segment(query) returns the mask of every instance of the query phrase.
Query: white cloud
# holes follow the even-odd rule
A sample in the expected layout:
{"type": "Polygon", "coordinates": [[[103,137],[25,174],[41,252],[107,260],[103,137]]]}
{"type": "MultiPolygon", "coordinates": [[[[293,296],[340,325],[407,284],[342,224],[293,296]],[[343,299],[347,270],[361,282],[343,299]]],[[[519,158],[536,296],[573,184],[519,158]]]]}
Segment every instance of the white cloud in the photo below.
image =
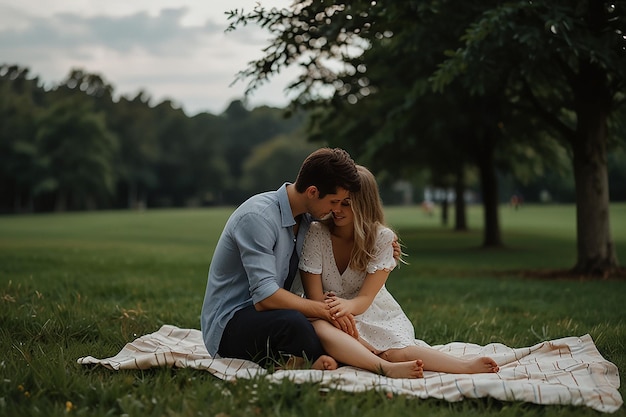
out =
{"type": "MultiPolygon", "coordinates": [[[[230,87],[238,71],[245,69],[247,62],[262,56],[261,49],[266,45],[269,34],[252,25],[229,33],[223,33],[228,24],[224,11],[239,8],[251,11],[257,1],[242,0],[218,1],[183,0],[179,1],[153,0],[115,0],[103,2],[96,0],[23,0],[19,2],[0,0],[0,55],[6,64],[18,64],[26,67],[48,85],[59,82],[75,67],[100,74],[114,86],[116,94],[133,95],[144,89],[157,102],[167,98],[184,107],[189,114],[205,111],[220,114],[233,99],[242,98],[246,84],[239,82],[230,87]]],[[[288,104],[282,89],[296,76],[292,70],[277,77],[250,97],[250,105],[266,104],[280,106],[288,104]]],[[[279,0],[267,5],[283,7],[289,4],[286,0],[279,0]]]]}

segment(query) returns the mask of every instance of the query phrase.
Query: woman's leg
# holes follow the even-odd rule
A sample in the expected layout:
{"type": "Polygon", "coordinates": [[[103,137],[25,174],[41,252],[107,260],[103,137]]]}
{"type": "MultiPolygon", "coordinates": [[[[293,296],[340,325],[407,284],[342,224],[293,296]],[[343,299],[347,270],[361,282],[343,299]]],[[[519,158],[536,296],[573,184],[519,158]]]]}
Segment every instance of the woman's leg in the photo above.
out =
{"type": "Polygon", "coordinates": [[[413,345],[399,349],[390,349],[380,354],[381,358],[393,362],[403,362],[409,360],[421,359],[423,362],[423,370],[430,371],[463,374],[486,373],[498,372],[499,368],[497,364],[493,359],[488,357],[464,358],[456,357],[429,347],[413,345]]]}
{"type": "Polygon", "coordinates": [[[423,377],[423,370],[421,364],[421,360],[413,360],[393,362],[385,360],[374,354],[356,339],[349,335],[338,329],[328,322],[323,320],[317,320],[313,322],[313,326],[322,343],[323,346],[327,353],[339,362],[371,371],[395,378],[418,378],[423,377]]]}

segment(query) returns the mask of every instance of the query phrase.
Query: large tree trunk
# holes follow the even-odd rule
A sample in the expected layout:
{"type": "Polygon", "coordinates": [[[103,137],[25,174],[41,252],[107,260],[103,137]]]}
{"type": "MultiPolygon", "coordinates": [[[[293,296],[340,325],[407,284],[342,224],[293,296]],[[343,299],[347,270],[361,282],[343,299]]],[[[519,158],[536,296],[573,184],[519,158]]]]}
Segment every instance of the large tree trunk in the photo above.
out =
{"type": "Polygon", "coordinates": [[[499,203],[496,170],[495,171],[494,150],[495,145],[492,133],[488,132],[483,135],[482,145],[477,151],[477,158],[480,174],[481,187],[484,212],[484,226],[483,247],[501,247],[502,243],[499,222],[499,216],[498,207],[499,203]]]}
{"type": "Polygon", "coordinates": [[[589,275],[604,275],[618,266],[614,245],[611,237],[609,221],[609,195],[606,147],[608,133],[607,124],[607,117],[610,107],[610,96],[607,86],[607,79],[603,69],[592,63],[586,62],[581,64],[579,73],[573,89],[575,95],[577,119],[578,119],[576,131],[572,141],[573,165],[576,186],[577,228],[577,261],[573,272],[589,275]]]}

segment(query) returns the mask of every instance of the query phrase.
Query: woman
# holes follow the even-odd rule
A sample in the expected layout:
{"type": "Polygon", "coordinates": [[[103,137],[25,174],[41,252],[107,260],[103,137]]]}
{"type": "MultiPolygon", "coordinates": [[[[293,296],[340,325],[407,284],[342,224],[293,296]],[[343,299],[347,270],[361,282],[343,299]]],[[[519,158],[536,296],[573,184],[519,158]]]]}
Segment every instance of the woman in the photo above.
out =
{"type": "Polygon", "coordinates": [[[305,240],[300,264],[302,284],[307,298],[326,301],[335,323],[319,320],[312,322],[326,352],[342,363],[381,373],[391,377],[410,378],[423,377],[423,370],[451,373],[472,373],[495,372],[499,370],[497,363],[489,357],[465,358],[455,357],[432,348],[416,344],[413,325],[384,285],[396,263],[390,243],[396,234],[384,224],[383,210],[374,176],[364,166],[357,166],[362,188],[342,201],[341,208],[333,212],[331,218],[312,224],[305,240]],[[358,334],[353,337],[340,330],[343,324],[354,317],[358,334]]]}

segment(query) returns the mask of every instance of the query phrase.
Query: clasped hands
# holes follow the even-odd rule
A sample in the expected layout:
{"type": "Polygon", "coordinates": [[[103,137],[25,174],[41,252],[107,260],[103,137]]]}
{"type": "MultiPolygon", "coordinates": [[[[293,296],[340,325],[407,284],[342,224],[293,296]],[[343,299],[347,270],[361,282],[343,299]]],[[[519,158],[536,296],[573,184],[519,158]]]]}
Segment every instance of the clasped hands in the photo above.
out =
{"type": "Polygon", "coordinates": [[[349,301],[336,296],[336,294],[332,292],[326,292],[324,300],[330,312],[330,315],[332,319],[331,323],[336,327],[358,340],[359,336],[354,316],[350,311],[349,305],[349,301]]]}

